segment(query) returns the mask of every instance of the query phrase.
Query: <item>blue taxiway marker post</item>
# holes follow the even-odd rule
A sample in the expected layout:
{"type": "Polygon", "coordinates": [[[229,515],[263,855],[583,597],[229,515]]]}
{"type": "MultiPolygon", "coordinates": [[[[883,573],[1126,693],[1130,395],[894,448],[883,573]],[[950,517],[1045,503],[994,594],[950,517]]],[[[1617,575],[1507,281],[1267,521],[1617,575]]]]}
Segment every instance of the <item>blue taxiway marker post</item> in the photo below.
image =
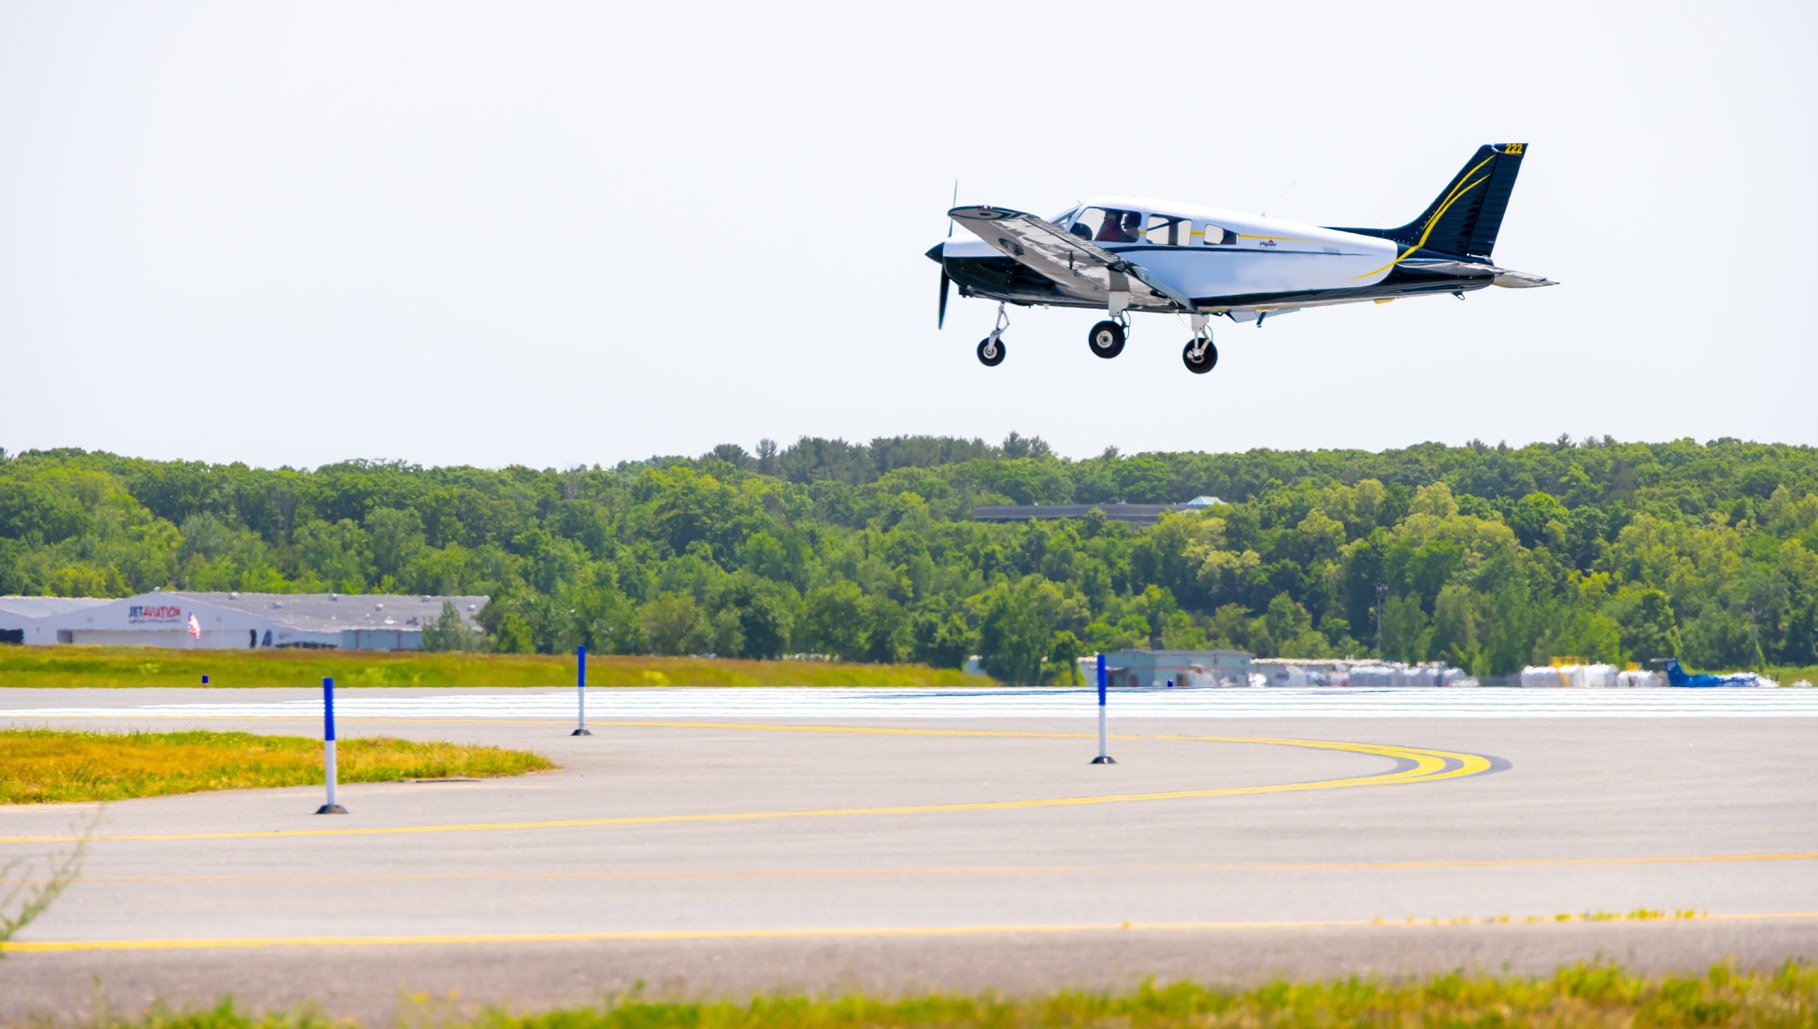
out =
{"type": "Polygon", "coordinates": [[[586,728],[585,715],[586,657],[586,649],[584,645],[577,647],[577,727],[570,736],[585,736],[593,734],[586,728]]]}
{"type": "Polygon", "coordinates": [[[317,810],[316,814],[346,814],[347,810],[336,802],[337,777],[336,738],[333,701],[333,677],[324,677],[323,682],[324,708],[324,753],[326,792],[326,803],[317,810]]]}
{"type": "Polygon", "coordinates": [[[1107,690],[1107,672],[1105,655],[1100,652],[1097,656],[1098,717],[1099,753],[1090,763],[1095,764],[1112,764],[1117,763],[1108,753],[1107,716],[1106,702],[1107,690]]]}

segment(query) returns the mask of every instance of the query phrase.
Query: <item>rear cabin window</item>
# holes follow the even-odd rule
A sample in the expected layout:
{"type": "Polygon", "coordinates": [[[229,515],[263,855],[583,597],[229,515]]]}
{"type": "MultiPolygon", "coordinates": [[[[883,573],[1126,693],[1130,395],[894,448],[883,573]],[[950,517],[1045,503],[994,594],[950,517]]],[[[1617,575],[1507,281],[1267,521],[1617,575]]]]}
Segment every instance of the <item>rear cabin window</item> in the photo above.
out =
{"type": "Polygon", "coordinates": [[[1191,222],[1185,219],[1157,214],[1150,216],[1144,235],[1144,241],[1152,245],[1184,246],[1189,243],[1191,232],[1191,222]]]}
{"type": "Polygon", "coordinates": [[[1225,245],[1234,245],[1237,241],[1237,235],[1234,231],[1210,224],[1204,224],[1202,232],[1203,244],[1208,246],[1225,245]]]}

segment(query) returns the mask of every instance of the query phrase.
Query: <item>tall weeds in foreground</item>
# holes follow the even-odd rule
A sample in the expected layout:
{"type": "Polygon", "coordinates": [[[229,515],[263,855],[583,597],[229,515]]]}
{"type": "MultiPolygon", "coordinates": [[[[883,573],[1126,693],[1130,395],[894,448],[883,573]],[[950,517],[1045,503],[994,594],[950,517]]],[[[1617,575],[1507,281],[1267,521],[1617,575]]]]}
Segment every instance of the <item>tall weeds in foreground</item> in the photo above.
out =
{"type": "MultiPolygon", "coordinates": [[[[1804,963],[1789,963],[1772,972],[1745,971],[1720,964],[1701,974],[1659,977],[1638,976],[1609,965],[1581,963],[1538,978],[1455,973],[1412,979],[1355,978],[1309,983],[1278,981],[1250,989],[1226,989],[1189,984],[1147,985],[1128,993],[1067,992],[1028,998],[944,995],[888,1000],[858,994],[826,999],[801,996],[769,996],[742,1002],[651,1001],[635,993],[592,1008],[571,1008],[524,1016],[493,1009],[465,1019],[427,1003],[399,1021],[407,1029],[839,1029],[947,1026],[1010,1029],[1046,1027],[1266,1027],[1324,1029],[1337,1026],[1426,1027],[1446,1026],[1639,1027],[1750,1026],[1807,1028],[1818,1024],[1818,970],[1804,963]]],[[[138,1021],[104,1021],[95,1029],[312,1029],[345,1024],[313,1010],[250,1017],[226,1002],[216,1008],[183,1012],[155,1010],[138,1021]]]]}
{"type": "MultiPolygon", "coordinates": [[[[25,858],[15,858],[0,864],[0,943],[5,943],[44,912],[80,874],[90,839],[104,812],[104,806],[99,806],[85,818],[79,821],[72,833],[78,840],[69,852],[59,857],[55,853],[46,858],[47,873],[40,877],[32,877],[30,864],[25,858]]],[[[0,949],[0,959],[5,957],[5,951],[0,949]]]]}

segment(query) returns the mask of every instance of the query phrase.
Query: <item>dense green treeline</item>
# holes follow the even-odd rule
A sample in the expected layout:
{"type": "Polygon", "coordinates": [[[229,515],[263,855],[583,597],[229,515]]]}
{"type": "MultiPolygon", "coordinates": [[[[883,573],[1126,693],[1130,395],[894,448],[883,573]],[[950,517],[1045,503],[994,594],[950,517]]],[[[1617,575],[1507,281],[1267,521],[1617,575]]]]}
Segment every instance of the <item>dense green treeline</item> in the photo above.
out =
{"type": "Polygon", "coordinates": [[[1818,449],[1727,441],[1645,444],[1589,439],[1519,447],[1428,444],[1392,451],[1106,454],[1074,462],[1014,433],[1002,443],[927,437],[718,447],[707,455],[565,470],[437,468],[355,461],[306,471],[144,460],[70,450],[0,454],[0,592],[108,596],[164,587],[195,590],[489,593],[487,644],[503,652],[560,651],[582,642],[599,652],[776,656],[794,651],[952,666],[979,652],[996,675],[1019,682],[1071,674],[1071,655],[1162,639],[1169,646],[1235,645],[1266,655],[1380,654],[1405,660],[1444,659],[1488,675],[1563,656],[1619,661],[1679,654],[1698,667],[1813,663],[1818,607],[1818,449]],[[1096,516],[1068,522],[1000,525],[969,521],[975,503],[1172,502],[1213,494],[1230,503],[1140,530],[1096,516]]]}

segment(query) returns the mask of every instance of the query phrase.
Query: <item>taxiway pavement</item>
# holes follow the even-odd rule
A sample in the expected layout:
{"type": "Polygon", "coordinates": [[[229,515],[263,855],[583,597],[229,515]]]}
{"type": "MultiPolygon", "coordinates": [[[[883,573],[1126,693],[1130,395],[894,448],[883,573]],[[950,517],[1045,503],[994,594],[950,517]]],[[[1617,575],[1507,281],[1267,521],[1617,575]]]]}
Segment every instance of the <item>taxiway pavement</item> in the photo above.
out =
{"type": "MultiPolygon", "coordinates": [[[[1018,707],[1006,691],[775,691],[724,698],[702,691],[599,691],[589,704],[595,736],[569,737],[572,691],[343,690],[341,732],[482,742],[537,750],[563,766],[555,772],[498,781],[344,785],[347,816],[314,816],[320,788],[202,794],[109,804],[79,882],[0,959],[0,1020],[87,1014],[97,972],[115,1005],[207,1003],[229,992],[256,1009],[320,1000],[332,1013],[387,1020],[410,993],[524,1007],[588,1002],[641,981],[657,992],[737,994],[783,989],[906,991],[1130,986],[1147,976],[1220,980],[1471,967],[1535,971],[1601,954],[1640,968],[1688,968],[1727,956],[1758,964],[1818,954],[1818,780],[1808,760],[1817,706],[1804,691],[1759,691],[1591,701],[1553,699],[1551,712],[1517,691],[1406,691],[1382,700],[1270,691],[1112,696],[1115,766],[1097,766],[1088,694],[1018,707]]],[[[163,729],[190,726],[304,734],[316,731],[310,691],[0,690],[0,724],[163,729]]],[[[0,861],[60,851],[84,806],[0,806],[0,861]]]]}

